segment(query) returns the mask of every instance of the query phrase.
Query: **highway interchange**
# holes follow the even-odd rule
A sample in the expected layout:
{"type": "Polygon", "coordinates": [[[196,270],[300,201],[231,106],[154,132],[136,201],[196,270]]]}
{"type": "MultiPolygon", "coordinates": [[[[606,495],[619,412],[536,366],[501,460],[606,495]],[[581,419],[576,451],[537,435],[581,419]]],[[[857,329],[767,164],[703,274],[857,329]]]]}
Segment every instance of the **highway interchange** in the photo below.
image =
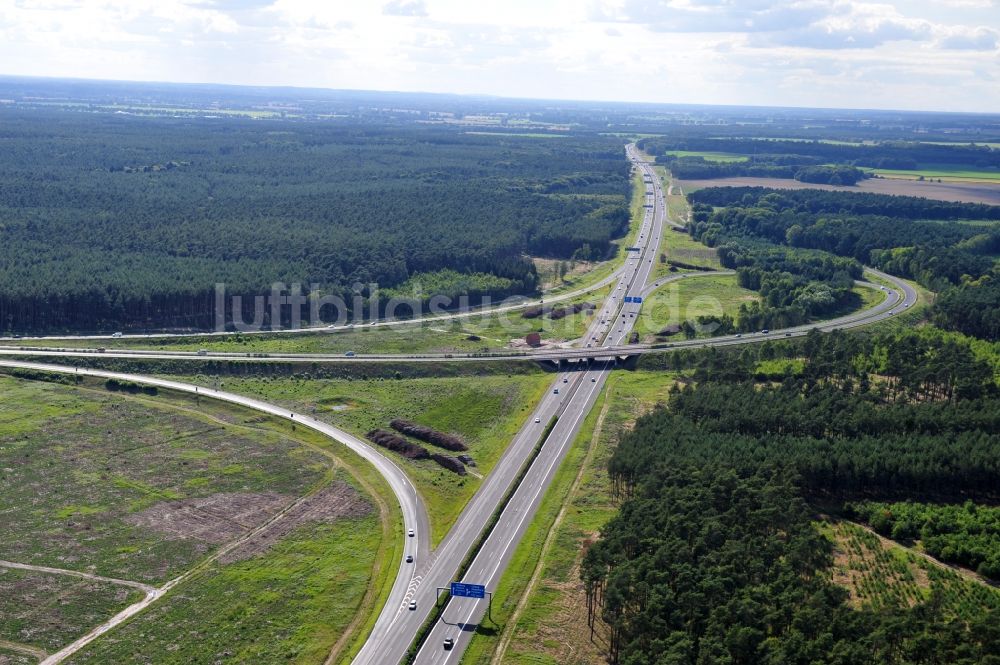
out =
{"type": "MultiPolygon", "coordinates": [[[[639,252],[629,251],[624,265],[599,285],[614,284],[612,292],[596,313],[581,347],[483,355],[439,354],[377,354],[349,357],[339,354],[249,354],[111,350],[99,354],[102,358],[221,360],[265,362],[409,362],[542,360],[579,362],[561,363],[552,385],[439,546],[430,550],[428,517],[419,494],[397,464],[375,448],[348,433],[308,416],[251,398],[175,381],[139,375],[33,362],[24,357],[95,357],[96,349],[10,346],[0,347],[0,366],[19,367],[133,381],[214,398],[301,423],[347,446],[372,463],[386,479],[399,502],[407,532],[404,554],[411,554],[416,561],[407,564],[403,558],[391,592],[355,663],[381,665],[400,662],[434,609],[439,588],[458,578],[460,566],[477,543],[482,543],[461,579],[495,589],[559,466],[619,357],[696,347],[733,345],[806,335],[811,329],[828,330],[864,325],[887,318],[916,302],[916,294],[910,286],[884,273],[868,271],[893,287],[869,286],[885,291],[885,300],[870,309],[830,321],[771,332],[679,341],[663,347],[626,344],[643,306],[631,299],[645,297],[652,289],[671,280],[696,278],[681,274],[650,283],[667,217],[663,191],[654,170],[628,146],[628,156],[643,173],[647,189],[643,220],[634,242],[639,252]],[[509,499],[489,533],[483,534],[505,497],[509,499]],[[544,442],[540,438],[555,419],[544,442]]],[[[457,663],[486,610],[486,600],[452,598],[429,633],[416,658],[416,663],[457,663]],[[443,647],[446,638],[454,642],[450,650],[443,647]]],[[[414,321],[384,321],[376,325],[400,325],[414,321]]],[[[577,291],[560,298],[579,296],[577,291]]],[[[525,305],[503,305],[508,309],[525,305]]]]}

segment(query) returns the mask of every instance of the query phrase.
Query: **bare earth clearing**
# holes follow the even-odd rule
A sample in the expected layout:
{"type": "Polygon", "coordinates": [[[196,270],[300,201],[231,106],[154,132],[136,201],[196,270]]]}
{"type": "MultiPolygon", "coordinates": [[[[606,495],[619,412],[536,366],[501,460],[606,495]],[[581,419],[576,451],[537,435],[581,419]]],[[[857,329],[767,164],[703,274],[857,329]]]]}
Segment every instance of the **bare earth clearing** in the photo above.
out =
{"type": "Polygon", "coordinates": [[[356,518],[365,516],[373,511],[374,507],[351,486],[343,482],[335,482],[301,501],[291,508],[282,519],[274,522],[259,533],[221,556],[219,562],[223,564],[249,559],[265,552],[300,526],[309,523],[332,523],[342,518],[356,518]]]}
{"type": "Polygon", "coordinates": [[[699,189],[710,187],[738,186],[755,186],[779,189],[818,189],[832,191],[864,192],[905,196],[914,196],[949,202],[967,202],[1000,205],[1000,185],[977,183],[934,182],[896,179],[867,179],[854,186],[835,186],[801,182],[788,179],[749,177],[733,177],[716,179],[681,181],[676,181],[686,193],[699,189]]]}

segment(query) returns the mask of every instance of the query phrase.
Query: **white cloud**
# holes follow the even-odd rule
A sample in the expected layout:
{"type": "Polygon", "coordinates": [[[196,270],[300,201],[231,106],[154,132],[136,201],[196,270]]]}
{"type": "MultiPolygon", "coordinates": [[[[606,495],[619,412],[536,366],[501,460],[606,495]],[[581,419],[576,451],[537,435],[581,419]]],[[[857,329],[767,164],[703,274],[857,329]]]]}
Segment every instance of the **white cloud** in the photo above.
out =
{"type": "Polygon", "coordinates": [[[382,7],[382,13],[386,15],[395,16],[422,17],[427,15],[427,11],[425,3],[421,0],[391,0],[382,7]]]}
{"type": "Polygon", "coordinates": [[[927,20],[906,18],[898,13],[893,7],[885,5],[851,4],[839,3],[836,11],[805,27],[769,33],[757,41],[758,45],[785,45],[821,49],[872,48],[894,41],[926,41],[932,38],[934,31],[933,25],[927,20]]]}
{"type": "Polygon", "coordinates": [[[0,73],[405,90],[644,101],[898,107],[946,106],[952,110],[995,110],[1000,108],[1000,90],[990,82],[1000,79],[1000,16],[981,0],[601,0],[512,0],[490,3],[457,0],[119,0],[0,0],[0,73]]]}
{"type": "Polygon", "coordinates": [[[996,50],[1000,44],[1000,34],[997,30],[981,27],[972,29],[960,27],[943,29],[939,42],[941,47],[947,49],[972,50],[996,50]]]}

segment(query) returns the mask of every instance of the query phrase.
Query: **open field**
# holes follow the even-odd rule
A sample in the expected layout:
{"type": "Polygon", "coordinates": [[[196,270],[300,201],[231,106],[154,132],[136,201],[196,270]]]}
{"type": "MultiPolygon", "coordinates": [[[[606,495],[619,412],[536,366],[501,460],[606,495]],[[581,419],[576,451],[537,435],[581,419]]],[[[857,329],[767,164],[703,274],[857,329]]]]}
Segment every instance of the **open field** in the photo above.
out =
{"type": "MultiPolygon", "coordinates": [[[[695,322],[698,316],[715,316],[728,315],[736,319],[741,304],[748,303],[759,299],[759,295],[752,291],[738,287],[735,275],[701,276],[668,283],[659,288],[645,300],[635,329],[648,341],[658,332],[668,325],[678,325],[685,321],[695,322]]],[[[714,335],[713,331],[705,331],[702,336],[708,337],[714,335]]]]}
{"type": "Polygon", "coordinates": [[[164,582],[194,564],[217,546],[225,536],[234,535],[263,520],[321,481],[327,465],[322,456],[277,433],[225,426],[226,414],[207,408],[216,418],[171,409],[157,398],[130,397],[0,376],[0,389],[6,397],[1,408],[4,414],[32,411],[35,403],[70,403],[70,412],[13,432],[0,428],[0,491],[5,499],[3,515],[7,537],[0,544],[0,559],[21,563],[73,569],[117,578],[150,583],[164,582]],[[155,513],[169,514],[173,523],[155,519],[155,513]]]}
{"type": "MultiPolygon", "coordinates": [[[[271,662],[278,657],[296,662],[322,663],[335,643],[349,649],[349,638],[362,628],[391,584],[400,520],[390,493],[375,471],[321,436],[246,410],[166,392],[155,395],[126,395],[89,380],[78,386],[0,376],[0,490],[5,498],[1,516],[8,536],[0,546],[0,559],[160,585],[170,578],[182,581],[145,611],[92,643],[71,662],[148,662],[150,642],[162,649],[158,662],[202,662],[218,646],[216,657],[228,652],[227,662],[271,662]]],[[[144,595],[141,590],[112,582],[0,567],[0,640],[56,651],[144,595]]]]}
{"type": "Polygon", "coordinates": [[[492,614],[497,625],[476,635],[463,662],[478,665],[492,662],[531,665],[591,665],[605,661],[606,637],[598,634],[592,642],[586,619],[586,597],[579,575],[579,566],[588,545],[617,510],[605,470],[607,461],[621,433],[631,426],[637,416],[665,399],[675,378],[670,373],[638,371],[613,374],[601,398],[587,419],[512,561],[497,590],[492,614]]]}
{"type": "Polygon", "coordinates": [[[860,182],[855,186],[835,186],[801,182],[788,179],[745,177],[733,177],[704,180],[679,181],[685,192],[711,187],[738,186],[748,186],[767,187],[778,189],[819,189],[831,191],[844,191],[863,192],[907,196],[915,196],[950,202],[967,202],[1000,205],[1000,184],[972,183],[941,183],[925,181],[882,179],[867,179],[860,182]]]}
{"type": "Polygon", "coordinates": [[[16,650],[5,645],[3,640],[0,640],[0,665],[33,665],[39,662],[39,658],[28,654],[27,652],[16,650]]]}
{"type": "Polygon", "coordinates": [[[881,168],[863,169],[867,172],[876,174],[893,179],[917,180],[921,178],[939,178],[947,182],[994,183],[1000,184],[1000,171],[992,170],[972,170],[962,166],[938,165],[924,165],[917,169],[885,169],[881,168]]]}
{"type": "MultiPolygon", "coordinates": [[[[250,378],[228,377],[225,382],[226,390],[258,397],[314,414],[319,418],[362,437],[373,428],[387,429],[393,418],[405,418],[441,431],[459,434],[469,446],[468,453],[478,465],[470,471],[483,475],[488,474],[552,379],[550,374],[539,371],[535,373],[476,377],[446,377],[387,380],[306,379],[302,378],[250,378]]],[[[446,470],[431,460],[410,460],[388,452],[409,474],[426,502],[432,529],[432,541],[435,545],[446,533],[468,500],[480,485],[480,480],[472,472],[463,477],[446,470]]],[[[211,383],[207,377],[191,377],[192,382],[211,383]]]]}
{"type": "MultiPolygon", "coordinates": [[[[722,269],[717,250],[709,247],[692,238],[685,232],[673,228],[665,225],[663,240],[661,247],[661,253],[666,255],[667,263],[657,263],[653,275],[654,280],[677,271],[671,271],[671,261],[681,264],[712,270],[718,270],[722,269]]],[[[688,270],[685,268],[677,268],[681,271],[688,270]]]]}

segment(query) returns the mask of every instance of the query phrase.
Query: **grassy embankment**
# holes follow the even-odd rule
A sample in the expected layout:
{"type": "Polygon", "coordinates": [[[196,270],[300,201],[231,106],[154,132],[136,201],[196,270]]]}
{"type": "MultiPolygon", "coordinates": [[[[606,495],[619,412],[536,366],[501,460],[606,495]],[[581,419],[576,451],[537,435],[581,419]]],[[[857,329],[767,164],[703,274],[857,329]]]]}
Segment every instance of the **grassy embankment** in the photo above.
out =
{"type": "MultiPolygon", "coordinates": [[[[488,474],[527,418],[551,381],[551,375],[540,370],[519,374],[478,376],[426,377],[406,379],[311,379],[303,377],[226,377],[224,388],[229,391],[266,399],[315,416],[362,438],[373,428],[388,428],[392,418],[406,418],[441,431],[456,433],[468,443],[470,455],[477,463],[464,478],[446,470],[431,460],[409,460],[387,451],[410,476],[425,501],[431,522],[433,544],[440,541],[481,483],[480,477],[488,474]]],[[[212,385],[211,377],[189,377],[191,382],[212,385]]],[[[421,443],[433,452],[434,446],[421,443]]]]}
{"type": "MultiPolygon", "coordinates": [[[[687,277],[661,286],[644,301],[637,328],[645,341],[650,341],[654,335],[668,325],[678,325],[685,321],[695,322],[698,316],[717,316],[728,315],[736,319],[741,304],[752,302],[761,299],[757,293],[737,286],[735,275],[687,277]]],[[[709,337],[713,335],[713,331],[705,330],[700,336],[709,337]]]]}

